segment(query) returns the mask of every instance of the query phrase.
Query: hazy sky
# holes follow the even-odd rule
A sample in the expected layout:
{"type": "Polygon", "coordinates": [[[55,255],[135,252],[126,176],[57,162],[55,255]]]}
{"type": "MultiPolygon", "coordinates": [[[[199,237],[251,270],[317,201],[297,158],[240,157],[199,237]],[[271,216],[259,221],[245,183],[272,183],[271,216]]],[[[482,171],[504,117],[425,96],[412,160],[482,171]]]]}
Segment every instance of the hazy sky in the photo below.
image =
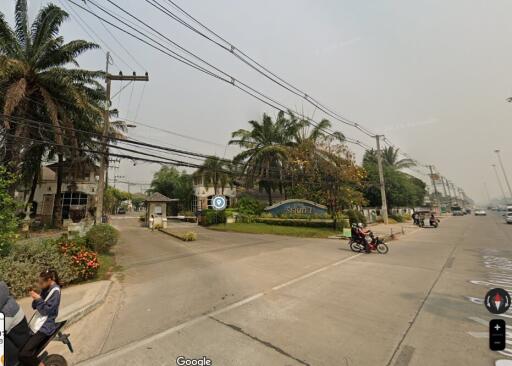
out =
{"type": "MultiPolygon", "coordinates": [[[[337,0],[266,0],[252,1],[219,0],[215,1],[177,0],[180,5],[257,60],[343,115],[377,132],[385,134],[404,151],[425,164],[433,164],[477,201],[485,200],[484,181],[493,197],[501,196],[491,164],[496,162],[494,148],[501,148],[506,169],[512,174],[512,158],[511,133],[512,105],[504,100],[512,94],[512,2],[504,0],[407,0],[385,1],[337,0]]],[[[127,87],[112,103],[120,108],[122,116],[150,125],[213,142],[209,144],[175,136],[139,125],[129,133],[131,137],[205,153],[232,156],[237,150],[233,147],[224,148],[233,130],[246,127],[248,120],[260,118],[264,111],[275,114],[273,110],[230,86],[182,65],[116,30],[111,30],[144,69],[139,66],[112,38],[97,20],[78,9],[73,8],[116,53],[112,72],[148,71],[151,79],[144,88],[142,84],[127,87]]],[[[202,39],[159,12],[142,0],[113,0],[176,41],[242,80],[298,110],[311,114],[314,110],[310,105],[266,80],[225,52],[202,39]]],[[[124,162],[116,173],[133,182],[148,182],[159,166],[124,162]]],[[[91,38],[79,25],[71,12],[71,18],[62,29],[66,39],[91,38]]],[[[81,58],[81,66],[96,69],[105,68],[104,48],[81,58]]],[[[373,145],[373,140],[334,120],[333,126],[347,135],[373,145]]],[[[0,9],[11,21],[15,0],[1,0],[0,9]]],[[[46,0],[29,0],[31,14],[35,13],[46,0]]],[[[117,81],[112,88],[114,94],[122,85],[117,81]]],[[[363,150],[354,148],[359,161],[363,150]]],[[[317,111],[314,116],[317,120],[325,116],[317,111]]],[[[94,0],[110,7],[106,0],[94,0]]],[[[93,33],[93,41],[103,44],[93,33]]]]}

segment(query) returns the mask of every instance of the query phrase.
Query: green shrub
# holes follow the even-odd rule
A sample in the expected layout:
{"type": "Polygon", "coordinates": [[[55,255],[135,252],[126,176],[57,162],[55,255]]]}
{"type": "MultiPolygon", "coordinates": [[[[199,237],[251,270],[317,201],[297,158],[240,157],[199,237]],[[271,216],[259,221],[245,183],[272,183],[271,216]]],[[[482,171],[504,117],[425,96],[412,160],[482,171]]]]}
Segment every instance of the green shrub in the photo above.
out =
{"type": "Polygon", "coordinates": [[[60,252],[59,245],[56,241],[47,240],[45,241],[33,241],[26,243],[13,245],[10,252],[7,256],[0,259],[0,279],[6,282],[15,296],[27,296],[29,290],[34,287],[40,273],[47,268],[54,268],[58,273],[62,283],[67,284],[75,281],[79,279],[77,268],[73,264],[71,257],[60,252]]]}
{"type": "Polygon", "coordinates": [[[233,217],[236,212],[237,214],[237,210],[232,208],[229,208],[224,210],[226,217],[233,217]]]}
{"type": "Polygon", "coordinates": [[[392,214],[388,216],[392,219],[399,223],[405,222],[404,221],[404,217],[402,215],[398,214],[392,214]]]}
{"type": "Polygon", "coordinates": [[[182,235],[182,239],[185,241],[193,241],[197,240],[197,233],[193,232],[189,231],[191,232],[186,232],[182,235]]]}
{"type": "Polygon", "coordinates": [[[406,213],[402,215],[404,220],[407,221],[413,220],[412,219],[412,217],[410,213],[406,213]]]}
{"type": "Polygon", "coordinates": [[[254,223],[257,218],[258,218],[256,215],[240,214],[237,217],[236,222],[241,223],[254,223]]]}
{"type": "Polygon", "coordinates": [[[5,281],[11,289],[12,293],[18,297],[27,296],[29,290],[34,287],[40,273],[47,268],[52,268],[56,270],[63,285],[84,281],[96,277],[99,267],[97,254],[87,249],[84,240],[69,239],[64,237],[56,240],[34,240],[27,242],[14,244],[11,249],[10,253],[6,256],[0,259],[0,280],[5,281]]]}
{"type": "Polygon", "coordinates": [[[240,214],[257,216],[261,214],[263,212],[264,206],[264,205],[254,198],[247,196],[242,196],[238,201],[238,211],[240,214]]]}
{"type": "Polygon", "coordinates": [[[226,215],[225,211],[219,211],[211,209],[207,209],[207,210],[202,211],[202,216],[201,225],[206,226],[214,225],[215,224],[226,223],[226,215]]]}
{"type": "Polygon", "coordinates": [[[333,228],[335,222],[331,219],[327,220],[328,219],[292,219],[270,218],[255,218],[255,222],[267,224],[272,225],[293,226],[306,227],[326,227],[333,228]]]}
{"type": "Polygon", "coordinates": [[[119,236],[119,232],[115,228],[108,224],[97,224],[90,229],[86,234],[86,242],[88,247],[98,253],[103,254],[109,253],[110,249],[117,243],[119,236]]]}
{"type": "Polygon", "coordinates": [[[367,222],[366,218],[362,212],[358,210],[350,209],[344,212],[348,218],[351,224],[363,223],[365,226],[367,222]]]}

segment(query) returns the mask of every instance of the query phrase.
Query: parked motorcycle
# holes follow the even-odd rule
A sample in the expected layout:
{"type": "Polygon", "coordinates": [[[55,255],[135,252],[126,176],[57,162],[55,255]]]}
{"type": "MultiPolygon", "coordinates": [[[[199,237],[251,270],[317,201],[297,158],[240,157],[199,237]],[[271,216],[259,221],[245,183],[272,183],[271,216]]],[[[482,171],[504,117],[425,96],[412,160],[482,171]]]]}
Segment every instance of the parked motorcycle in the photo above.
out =
{"type": "MultiPolygon", "coordinates": [[[[371,240],[367,243],[370,251],[376,251],[380,254],[385,254],[389,252],[389,248],[385,242],[377,236],[376,236],[370,231],[368,235],[371,240]]],[[[364,252],[365,248],[363,244],[351,239],[349,243],[351,250],[355,252],[364,252]]]]}

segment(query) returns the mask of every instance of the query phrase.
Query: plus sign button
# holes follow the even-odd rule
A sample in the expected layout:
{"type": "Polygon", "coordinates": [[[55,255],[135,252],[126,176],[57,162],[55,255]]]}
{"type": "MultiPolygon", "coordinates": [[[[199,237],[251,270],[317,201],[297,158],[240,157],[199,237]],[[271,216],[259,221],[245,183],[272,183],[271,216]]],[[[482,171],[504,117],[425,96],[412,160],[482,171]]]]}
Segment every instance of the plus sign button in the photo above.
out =
{"type": "Polygon", "coordinates": [[[495,288],[488,291],[485,297],[484,303],[488,311],[494,314],[501,314],[506,312],[509,308],[511,304],[511,299],[509,293],[505,290],[501,288],[495,288]]]}

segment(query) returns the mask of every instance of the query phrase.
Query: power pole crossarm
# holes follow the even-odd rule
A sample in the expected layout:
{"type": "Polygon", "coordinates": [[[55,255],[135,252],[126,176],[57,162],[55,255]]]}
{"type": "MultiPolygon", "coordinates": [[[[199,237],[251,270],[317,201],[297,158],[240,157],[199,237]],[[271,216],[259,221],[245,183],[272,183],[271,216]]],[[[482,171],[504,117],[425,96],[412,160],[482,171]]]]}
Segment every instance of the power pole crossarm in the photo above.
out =
{"type": "Polygon", "coordinates": [[[143,76],[138,76],[134,73],[131,75],[124,75],[120,72],[119,75],[113,75],[109,74],[109,66],[111,63],[111,57],[109,52],[107,52],[106,61],[106,71],[105,75],[106,89],[106,103],[104,113],[104,124],[102,134],[102,146],[103,154],[100,161],[99,178],[97,193],[96,209],[95,218],[97,223],[101,223],[105,206],[103,205],[105,189],[107,182],[106,183],[109,162],[107,142],[108,142],[110,131],[110,120],[109,116],[110,112],[111,96],[111,81],[149,81],[148,72],[143,76]]]}

